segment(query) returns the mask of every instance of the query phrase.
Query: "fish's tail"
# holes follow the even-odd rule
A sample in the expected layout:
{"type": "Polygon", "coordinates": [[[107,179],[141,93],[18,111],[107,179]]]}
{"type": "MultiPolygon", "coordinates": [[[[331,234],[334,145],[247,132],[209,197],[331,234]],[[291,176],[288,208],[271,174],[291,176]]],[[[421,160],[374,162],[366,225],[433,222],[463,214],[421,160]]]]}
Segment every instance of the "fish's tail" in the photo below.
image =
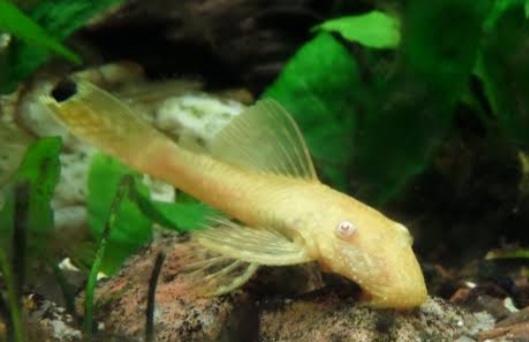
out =
{"type": "Polygon", "coordinates": [[[119,99],[86,81],[67,79],[56,85],[49,95],[42,96],[41,100],[70,131],[75,135],[97,147],[104,152],[112,155],[143,172],[156,175],[156,166],[153,162],[153,156],[159,155],[160,159],[167,158],[167,154],[174,158],[178,151],[178,147],[166,136],[144,121],[119,99]]]}

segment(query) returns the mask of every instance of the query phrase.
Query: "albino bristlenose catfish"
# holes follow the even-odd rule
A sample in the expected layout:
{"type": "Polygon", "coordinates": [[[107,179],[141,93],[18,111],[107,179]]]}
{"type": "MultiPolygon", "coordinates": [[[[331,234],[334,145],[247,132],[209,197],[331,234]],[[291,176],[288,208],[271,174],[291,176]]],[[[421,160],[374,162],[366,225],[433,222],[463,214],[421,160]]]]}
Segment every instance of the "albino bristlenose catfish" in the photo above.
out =
{"type": "Polygon", "coordinates": [[[366,295],[362,297],[372,306],[404,309],[416,307],[423,303],[427,296],[424,278],[417,260],[412,250],[412,237],[405,227],[353,198],[330,188],[319,181],[300,131],[291,117],[277,102],[270,100],[260,101],[235,118],[213,138],[205,150],[181,146],[139,118],[119,99],[83,80],[67,80],[58,84],[51,93],[41,99],[73,133],[142,172],[167,182],[222,212],[236,221],[218,219],[211,226],[192,232],[192,238],[196,243],[219,256],[205,263],[204,267],[211,267],[217,261],[222,264],[209,279],[216,279],[216,288],[211,294],[226,293],[244,284],[260,265],[278,266],[299,264],[316,261],[324,271],[336,273],[356,282],[366,295]]]}

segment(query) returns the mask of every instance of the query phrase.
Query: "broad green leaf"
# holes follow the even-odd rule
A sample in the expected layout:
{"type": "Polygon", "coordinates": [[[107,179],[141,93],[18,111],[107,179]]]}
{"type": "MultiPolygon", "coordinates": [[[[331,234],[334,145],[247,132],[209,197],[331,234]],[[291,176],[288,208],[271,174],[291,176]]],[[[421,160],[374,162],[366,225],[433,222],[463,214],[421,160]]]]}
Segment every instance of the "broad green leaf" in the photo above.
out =
{"type": "Polygon", "coordinates": [[[354,107],[355,99],[362,96],[357,65],[347,49],[328,33],[321,33],[304,45],[288,63],[278,78],[266,91],[263,96],[274,98],[286,108],[292,114],[299,125],[306,140],[310,151],[323,178],[342,190],[347,187],[347,171],[351,161],[353,146],[353,138],[355,126],[354,107]]]}
{"type": "MultiPolygon", "coordinates": [[[[125,198],[119,207],[109,239],[101,269],[105,273],[110,274],[115,272],[126,258],[150,241],[152,237],[151,220],[146,217],[135,202],[129,198],[125,198]]],[[[128,174],[138,175],[113,158],[100,154],[93,157],[88,178],[88,194],[87,198],[88,222],[91,230],[95,237],[99,239],[109,215],[114,196],[122,177],[128,174]]],[[[137,180],[134,190],[145,195],[149,194],[148,189],[137,180]]]]}
{"type": "MultiPolygon", "coordinates": [[[[36,6],[29,11],[28,16],[45,30],[52,37],[59,41],[65,40],[74,32],[82,27],[90,19],[111,6],[121,3],[124,0],[44,0],[39,2],[36,6]]],[[[23,41],[14,41],[11,45],[9,49],[6,63],[7,67],[5,78],[5,83],[0,85],[0,93],[6,93],[12,91],[17,84],[19,82],[27,77],[50,58],[48,50],[40,45],[37,45],[23,41]]]]}
{"type": "Polygon", "coordinates": [[[151,199],[150,194],[143,192],[133,191],[132,196],[144,214],[154,222],[166,228],[181,232],[191,231],[207,227],[210,219],[220,214],[217,210],[199,201],[193,197],[185,193],[179,193],[176,202],[164,202],[151,199]]]}
{"type": "Polygon", "coordinates": [[[169,228],[178,231],[190,231],[205,228],[207,224],[207,219],[215,215],[216,211],[202,203],[197,201],[189,202],[174,202],[176,203],[147,200],[144,198],[142,201],[140,198],[140,205],[144,214],[145,214],[155,222],[166,228],[169,228]]]}
{"type": "Polygon", "coordinates": [[[400,26],[397,18],[388,14],[378,11],[372,11],[368,13],[360,15],[343,17],[329,20],[316,27],[315,29],[330,32],[335,32],[341,35],[346,39],[350,41],[359,43],[367,47],[383,49],[384,48],[395,48],[399,45],[400,39],[400,26]]]}
{"type": "Polygon", "coordinates": [[[23,39],[28,44],[39,46],[52,51],[75,63],[80,63],[81,61],[80,57],[75,53],[64,46],[59,42],[48,34],[44,29],[37,24],[30,18],[23,13],[12,3],[6,0],[0,0],[0,31],[8,32],[19,38],[23,39]]]}
{"type": "Polygon", "coordinates": [[[467,85],[470,73],[475,62],[484,18],[488,10],[486,3],[469,0],[413,0],[408,2],[403,15],[403,34],[400,55],[399,66],[375,96],[378,100],[373,109],[358,128],[358,133],[355,157],[355,173],[361,185],[360,196],[378,203],[386,201],[399,192],[411,178],[424,170],[427,166],[433,153],[439,145],[451,124],[455,103],[467,85]]]}
{"type": "Polygon", "coordinates": [[[492,29],[495,25],[497,21],[505,12],[514,7],[516,7],[523,11],[526,17],[528,16],[529,8],[529,0],[495,0],[493,5],[485,21],[484,25],[484,29],[488,31],[492,29]]]}
{"type": "Polygon", "coordinates": [[[476,72],[482,79],[488,99],[503,131],[507,138],[525,149],[529,148],[529,29],[529,21],[525,18],[522,3],[503,12],[494,25],[485,37],[482,49],[481,58],[476,72]]]}

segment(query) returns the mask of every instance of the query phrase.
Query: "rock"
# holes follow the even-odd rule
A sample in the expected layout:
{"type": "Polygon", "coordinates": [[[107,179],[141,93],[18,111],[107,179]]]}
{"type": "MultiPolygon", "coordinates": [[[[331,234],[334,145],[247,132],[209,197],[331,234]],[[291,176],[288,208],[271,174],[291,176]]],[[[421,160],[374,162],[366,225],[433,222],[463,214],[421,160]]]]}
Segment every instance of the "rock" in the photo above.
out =
{"type": "Polygon", "coordinates": [[[495,321],[488,313],[470,313],[440,299],[430,299],[417,310],[406,312],[373,309],[359,303],[355,297],[329,287],[317,290],[321,285],[321,279],[314,276],[314,267],[298,268],[298,275],[292,279],[292,269],[281,272],[279,268],[258,272],[253,280],[245,287],[227,296],[211,298],[195,298],[189,295],[177,274],[184,264],[181,257],[186,245],[179,239],[165,237],[128,262],[119,275],[100,284],[96,294],[98,311],[97,315],[105,324],[104,333],[139,338],[144,335],[146,301],[150,276],[156,255],[163,250],[167,256],[161,272],[155,298],[154,324],[157,341],[374,341],[475,341],[480,332],[490,329],[495,321]],[[305,285],[283,286],[270,285],[279,283],[300,284],[298,277],[305,277],[305,285]],[[268,286],[272,286],[279,292],[273,293],[268,286]]]}
{"type": "Polygon", "coordinates": [[[290,300],[286,299],[267,304],[260,313],[260,329],[259,333],[261,341],[401,341],[455,341],[461,338],[469,338],[472,342],[478,332],[492,326],[494,322],[491,316],[485,313],[471,314],[461,309],[456,308],[441,299],[430,299],[417,310],[409,312],[398,312],[391,310],[378,310],[363,306],[350,299],[340,297],[332,293],[328,293],[324,296],[306,300],[290,300]]]}
{"type": "Polygon", "coordinates": [[[146,318],[146,304],[149,280],[156,255],[161,251],[165,251],[166,257],[157,287],[155,300],[154,323],[157,341],[214,341],[223,340],[227,341],[248,340],[257,330],[257,313],[255,309],[255,302],[250,295],[242,291],[237,291],[228,296],[209,298],[197,298],[189,294],[181,282],[177,281],[177,274],[182,265],[181,257],[187,247],[178,240],[171,238],[155,244],[142,254],[132,259],[122,270],[119,275],[101,284],[96,293],[98,311],[97,315],[104,323],[104,333],[139,338],[143,336],[146,318]]]}
{"type": "MultiPolygon", "coordinates": [[[[26,332],[28,341],[50,341],[73,342],[82,340],[82,334],[76,321],[67,311],[64,307],[58,305],[50,300],[41,298],[38,294],[28,295],[24,300],[24,305],[27,312],[27,327],[26,332]]],[[[0,341],[2,336],[0,335],[0,341]]]]}
{"type": "Polygon", "coordinates": [[[529,306],[513,313],[508,317],[498,322],[493,329],[483,332],[479,336],[481,341],[525,341],[529,340],[529,306]]]}

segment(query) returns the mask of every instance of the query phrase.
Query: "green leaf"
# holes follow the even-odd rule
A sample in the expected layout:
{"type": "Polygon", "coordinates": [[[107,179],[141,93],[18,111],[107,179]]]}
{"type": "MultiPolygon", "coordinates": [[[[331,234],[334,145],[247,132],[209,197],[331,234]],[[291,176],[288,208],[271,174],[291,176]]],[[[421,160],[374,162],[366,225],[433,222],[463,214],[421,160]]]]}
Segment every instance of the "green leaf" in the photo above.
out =
{"type": "Polygon", "coordinates": [[[353,137],[355,126],[354,107],[355,99],[362,95],[357,65],[347,49],[328,33],[321,33],[304,45],[288,63],[278,78],[266,91],[263,96],[274,98],[279,102],[292,114],[299,125],[317,166],[321,171],[322,177],[337,187],[343,189],[347,188],[347,171],[351,161],[353,145],[353,137]]]}
{"type": "Polygon", "coordinates": [[[468,83],[469,77],[476,59],[483,21],[488,10],[487,3],[470,0],[413,0],[408,2],[403,15],[403,37],[399,64],[391,77],[384,82],[382,89],[374,95],[378,100],[371,111],[359,125],[355,158],[355,175],[362,185],[359,192],[360,196],[377,203],[385,202],[402,190],[412,177],[420,173],[428,166],[432,155],[443,139],[451,124],[455,105],[468,83]]]}
{"type": "Polygon", "coordinates": [[[400,27],[398,19],[385,13],[378,11],[372,11],[365,14],[354,16],[350,16],[329,20],[316,27],[317,30],[340,33],[346,40],[359,43],[367,47],[380,49],[389,48],[395,48],[399,45],[400,39],[400,27]]]}
{"type": "MultiPolygon", "coordinates": [[[[45,244],[39,239],[48,237],[54,227],[53,216],[53,211],[50,205],[54,190],[59,178],[60,170],[59,156],[62,146],[60,138],[43,138],[30,145],[19,168],[14,176],[12,184],[5,189],[6,201],[0,213],[0,239],[6,242],[12,233],[14,214],[14,197],[13,190],[16,184],[27,183],[29,187],[28,212],[27,224],[28,234],[32,248],[39,249],[45,249],[45,244]]],[[[8,248],[4,244],[3,248],[8,248]]]]}
{"type": "Polygon", "coordinates": [[[52,230],[54,226],[53,215],[50,204],[54,191],[59,179],[60,171],[60,165],[59,156],[62,146],[61,138],[56,137],[50,138],[43,138],[30,146],[19,168],[15,177],[15,182],[28,182],[31,186],[29,208],[30,213],[29,222],[30,231],[43,233],[52,230]]]}
{"type": "Polygon", "coordinates": [[[484,25],[484,29],[488,31],[492,29],[496,24],[499,18],[507,11],[514,7],[522,8],[520,7],[523,6],[523,10],[527,18],[529,10],[529,0],[495,0],[493,5],[485,21],[484,25]]]}
{"type": "Polygon", "coordinates": [[[87,340],[91,340],[92,334],[94,330],[93,322],[94,302],[95,290],[97,283],[98,274],[100,273],[106,253],[108,241],[111,233],[115,225],[119,210],[124,203],[125,198],[130,192],[134,186],[134,180],[132,175],[128,174],[122,177],[118,183],[116,193],[114,194],[107,219],[99,240],[97,249],[94,260],[91,266],[85,289],[85,306],[83,327],[84,335],[87,340]]]}
{"type": "Polygon", "coordinates": [[[81,61],[80,57],[75,53],[64,46],[59,42],[48,34],[44,29],[23,13],[13,4],[6,0],[0,0],[0,30],[8,32],[19,38],[23,39],[26,43],[41,47],[52,51],[75,63],[80,63],[81,61]]]}
{"type": "Polygon", "coordinates": [[[495,24],[484,38],[480,62],[477,69],[477,73],[481,78],[489,101],[498,120],[500,126],[507,138],[525,149],[529,148],[529,45],[529,23],[525,17],[523,5],[519,4],[505,11],[497,20],[495,24]]]}
{"type": "Polygon", "coordinates": [[[45,0],[40,2],[31,12],[31,17],[55,36],[60,39],[64,39],[87,23],[93,17],[111,6],[117,5],[123,2],[123,0],[45,0]]]}
{"type": "MultiPolygon", "coordinates": [[[[43,0],[30,10],[28,16],[39,25],[55,39],[61,41],[67,38],[74,32],[82,27],[90,19],[111,6],[123,2],[123,0],[43,0]]],[[[48,50],[40,45],[37,45],[23,41],[14,41],[11,45],[9,49],[6,63],[7,67],[4,83],[0,85],[0,93],[6,93],[12,91],[19,82],[27,77],[48,60],[50,56],[48,50]]]]}
{"type": "MultiPolygon", "coordinates": [[[[129,198],[125,198],[119,206],[111,232],[102,265],[100,270],[110,275],[116,271],[126,258],[150,241],[152,237],[152,228],[151,220],[146,217],[135,202],[129,198]]],[[[91,230],[96,239],[100,239],[103,229],[110,214],[111,206],[119,184],[123,176],[130,174],[137,175],[137,174],[116,160],[108,156],[97,154],[92,160],[88,178],[88,194],[87,199],[88,221],[91,230]]],[[[136,181],[134,190],[148,197],[148,189],[138,181],[136,181]]]]}
{"type": "Polygon", "coordinates": [[[15,284],[13,272],[10,262],[4,250],[0,248],[0,272],[2,275],[5,291],[5,296],[7,299],[8,307],[8,311],[11,321],[13,333],[13,340],[18,342],[27,340],[25,327],[23,323],[22,314],[22,306],[20,298],[21,294],[15,288],[15,284]]]}
{"type": "Polygon", "coordinates": [[[212,208],[198,201],[179,202],[173,203],[169,202],[153,201],[140,195],[138,202],[144,214],[157,223],[164,227],[178,231],[191,231],[207,227],[207,219],[215,215],[216,211],[212,208]]]}

